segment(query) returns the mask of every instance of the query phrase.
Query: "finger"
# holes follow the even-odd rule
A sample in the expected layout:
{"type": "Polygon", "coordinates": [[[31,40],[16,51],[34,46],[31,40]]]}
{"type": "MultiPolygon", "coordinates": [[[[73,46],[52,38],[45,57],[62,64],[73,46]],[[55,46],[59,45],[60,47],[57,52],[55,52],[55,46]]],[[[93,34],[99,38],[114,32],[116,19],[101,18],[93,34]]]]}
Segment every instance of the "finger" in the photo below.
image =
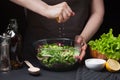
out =
{"type": "Polygon", "coordinates": [[[65,11],[67,15],[67,16],[71,16],[72,15],[72,11],[69,10],[69,6],[68,5],[65,9],[65,11]]]}
{"type": "Polygon", "coordinates": [[[70,17],[71,15],[71,11],[70,13],[68,9],[63,10],[65,11],[67,17],[70,17]]]}
{"type": "Polygon", "coordinates": [[[87,48],[87,44],[84,44],[81,49],[82,50],[84,50],[84,52],[87,48]]]}
{"type": "Polygon", "coordinates": [[[62,22],[64,22],[69,18],[66,12],[64,10],[62,14],[63,18],[62,22]]]}
{"type": "Polygon", "coordinates": [[[59,17],[56,18],[57,22],[59,23],[64,22],[68,20],[70,16],[69,17],[70,13],[65,9],[63,9],[60,14],[59,17]]]}
{"type": "Polygon", "coordinates": [[[67,15],[70,15],[65,12],[62,12],[61,16],[57,17],[56,20],[58,23],[64,22],[68,20],[69,18],[69,16],[67,15]]]}
{"type": "Polygon", "coordinates": [[[67,3],[67,9],[70,14],[70,16],[76,15],[75,14],[69,6],[67,3]]]}
{"type": "Polygon", "coordinates": [[[81,61],[85,55],[85,51],[83,50],[82,50],[80,55],[79,58],[81,61]]]}
{"type": "Polygon", "coordinates": [[[57,20],[59,24],[60,23],[61,23],[63,19],[63,15],[61,14],[60,14],[57,20]]]}
{"type": "Polygon", "coordinates": [[[85,55],[86,51],[86,46],[85,46],[81,48],[81,52],[79,56],[75,56],[75,58],[82,60],[85,55]]]}
{"type": "Polygon", "coordinates": [[[82,60],[85,55],[87,47],[86,43],[84,46],[83,45],[81,49],[80,60],[82,60]]]}
{"type": "MultiPolygon", "coordinates": [[[[64,9],[61,14],[62,16],[61,22],[63,22],[67,21],[70,17],[71,14],[68,10],[64,9]]],[[[57,19],[58,23],[60,19],[58,17],[57,19]]]]}
{"type": "Polygon", "coordinates": [[[66,10],[64,10],[63,15],[63,20],[64,18],[63,22],[67,21],[70,17],[70,13],[66,10]]]}

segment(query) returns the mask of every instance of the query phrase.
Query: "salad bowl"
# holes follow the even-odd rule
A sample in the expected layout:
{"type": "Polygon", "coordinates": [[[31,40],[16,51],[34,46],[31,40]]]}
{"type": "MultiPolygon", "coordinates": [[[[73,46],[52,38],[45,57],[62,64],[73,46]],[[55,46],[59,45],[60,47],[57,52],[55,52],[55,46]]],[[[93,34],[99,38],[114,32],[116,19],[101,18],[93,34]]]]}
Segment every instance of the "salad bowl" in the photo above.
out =
{"type": "Polygon", "coordinates": [[[34,43],[36,56],[40,63],[42,67],[43,68],[48,70],[57,71],[66,71],[74,69],[78,66],[78,61],[75,57],[76,54],[79,55],[79,51],[75,48],[74,47],[74,42],[75,44],[74,40],[66,38],[57,38],[53,39],[45,39],[39,40],[34,43]]]}

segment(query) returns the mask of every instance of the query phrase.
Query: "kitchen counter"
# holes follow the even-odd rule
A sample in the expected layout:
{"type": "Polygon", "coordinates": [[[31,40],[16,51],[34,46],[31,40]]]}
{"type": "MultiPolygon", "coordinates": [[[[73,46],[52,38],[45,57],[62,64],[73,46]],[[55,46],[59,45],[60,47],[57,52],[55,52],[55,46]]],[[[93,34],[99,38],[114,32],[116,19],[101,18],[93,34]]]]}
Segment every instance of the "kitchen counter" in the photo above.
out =
{"type": "MultiPolygon", "coordinates": [[[[0,73],[0,80],[120,80],[120,71],[116,72],[109,72],[105,69],[104,69],[100,71],[95,71],[87,69],[84,64],[84,59],[83,62],[82,60],[83,64],[79,64],[79,67],[69,71],[59,72],[51,71],[43,69],[40,64],[38,60],[39,59],[33,58],[29,58],[28,61],[29,61],[34,65],[32,66],[40,67],[41,69],[40,75],[36,76],[30,75],[28,71],[26,70],[28,69],[27,65],[24,65],[23,68],[16,70],[12,70],[8,72],[5,73],[1,72],[0,73]]],[[[90,58],[87,56],[89,55],[85,56],[85,58],[90,58]]]]}
{"type": "Polygon", "coordinates": [[[41,74],[37,76],[33,76],[29,74],[26,67],[24,68],[23,68],[19,70],[13,70],[9,72],[5,73],[0,73],[0,80],[75,80],[76,72],[76,71],[62,72],[54,72],[43,70],[41,68],[41,74]]]}
{"type": "MultiPolygon", "coordinates": [[[[30,75],[27,70],[29,68],[25,65],[23,68],[16,70],[12,70],[8,72],[5,73],[1,72],[0,73],[0,80],[120,80],[120,71],[111,73],[111,72],[106,71],[106,69],[104,69],[101,71],[95,71],[87,69],[84,65],[79,66],[78,68],[73,70],[61,72],[58,72],[46,70],[42,68],[41,69],[40,75],[36,76],[30,75]]],[[[33,62],[31,63],[37,66],[39,65],[35,64],[36,63],[38,62],[33,62]]]]}
{"type": "MultiPolygon", "coordinates": [[[[8,72],[5,73],[1,72],[0,73],[0,80],[75,80],[76,76],[77,69],[71,70],[70,71],[58,72],[46,70],[42,68],[41,67],[40,75],[34,76],[30,74],[29,73],[27,70],[28,69],[27,65],[24,65],[24,67],[20,69],[16,70],[12,70],[8,72]]],[[[37,61],[34,61],[30,63],[34,64],[33,65],[38,67],[40,65],[35,63],[37,63],[37,61]]]]}

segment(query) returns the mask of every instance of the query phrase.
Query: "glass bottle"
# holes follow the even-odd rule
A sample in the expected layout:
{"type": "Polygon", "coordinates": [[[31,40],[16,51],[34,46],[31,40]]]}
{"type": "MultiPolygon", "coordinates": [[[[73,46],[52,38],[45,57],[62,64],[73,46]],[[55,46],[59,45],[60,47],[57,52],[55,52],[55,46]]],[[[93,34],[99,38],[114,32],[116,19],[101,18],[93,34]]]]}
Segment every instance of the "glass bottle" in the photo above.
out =
{"type": "Polygon", "coordinates": [[[18,69],[22,67],[23,65],[23,61],[22,48],[22,37],[20,33],[18,31],[18,27],[17,20],[15,19],[10,19],[9,24],[7,28],[7,34],[10,35],[10,39],[11,37],[10,42],[10,56],[11,68],[14,69],[18,69]]]}
{"type": "Polygon", "coordinates": [[[4,32],[3,35],[0,35],[0,71],[4,71],[5,72],[10,70],[11,68],[10,62],[9,49],[9,36],[7,36],[4,32]]]}

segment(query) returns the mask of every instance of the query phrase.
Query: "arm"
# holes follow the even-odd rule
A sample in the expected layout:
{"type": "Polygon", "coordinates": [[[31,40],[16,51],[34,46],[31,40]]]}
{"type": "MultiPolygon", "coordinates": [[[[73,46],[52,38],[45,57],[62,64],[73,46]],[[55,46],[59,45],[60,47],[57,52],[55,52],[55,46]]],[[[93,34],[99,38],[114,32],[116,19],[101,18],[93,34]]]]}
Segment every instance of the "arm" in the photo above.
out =
{"type": "Polygon", "coordinates": [[[64,2],[54,5],[49,5],[44,2],[41,0],[9,0],[15,3],[28,9],[36,13],[46,17],[49,18],[54,19],[58,17],[59,18],[58,22],[61,22],[59,23],[64,22],[70,18],[70,16],[73,16],[74,14],[74,13],[71,9],[67,4],[68,3],[64,2]]]}
{"type": "Polygon", "coordinates": [[[89,41],[89,40],[97,31],[101,25],[102,21],[103,21],[104,13],[104,5],[103,0],[92,0],[92,5],[91,9],[92,7],[91,11],[91,15],[87,23],[88,24],[86,24],[84,29],[80,35],[84,37],[86,42],[89,41]]]}
{"type": "Polygon", "coordinates": [[[92,36],[96,33],[100,26],[103,20],[104,14],[104,5],[103,0],[92,0],[91,10],[91,14],[89,19],[86,25],[85,26],[85,27],[82,32],[79,36],[76,36],[76,42],[80,44],[81,44],[82,48],[81,46],[81,52],[80,56],[76,57],[79,58],[81,61],[85,55],[86,52],[84,51],[87,49],[87,45],[86,42],[89,41],[92,36]]]}
{"type": "Polygon", "coordinates": [[[17,4],[30,10],[37,13],[42,15],[44,16],[48,15],[44,12],[48,9],[48,5],[42,1],[40,0],[9,0],[17,4]]]}

